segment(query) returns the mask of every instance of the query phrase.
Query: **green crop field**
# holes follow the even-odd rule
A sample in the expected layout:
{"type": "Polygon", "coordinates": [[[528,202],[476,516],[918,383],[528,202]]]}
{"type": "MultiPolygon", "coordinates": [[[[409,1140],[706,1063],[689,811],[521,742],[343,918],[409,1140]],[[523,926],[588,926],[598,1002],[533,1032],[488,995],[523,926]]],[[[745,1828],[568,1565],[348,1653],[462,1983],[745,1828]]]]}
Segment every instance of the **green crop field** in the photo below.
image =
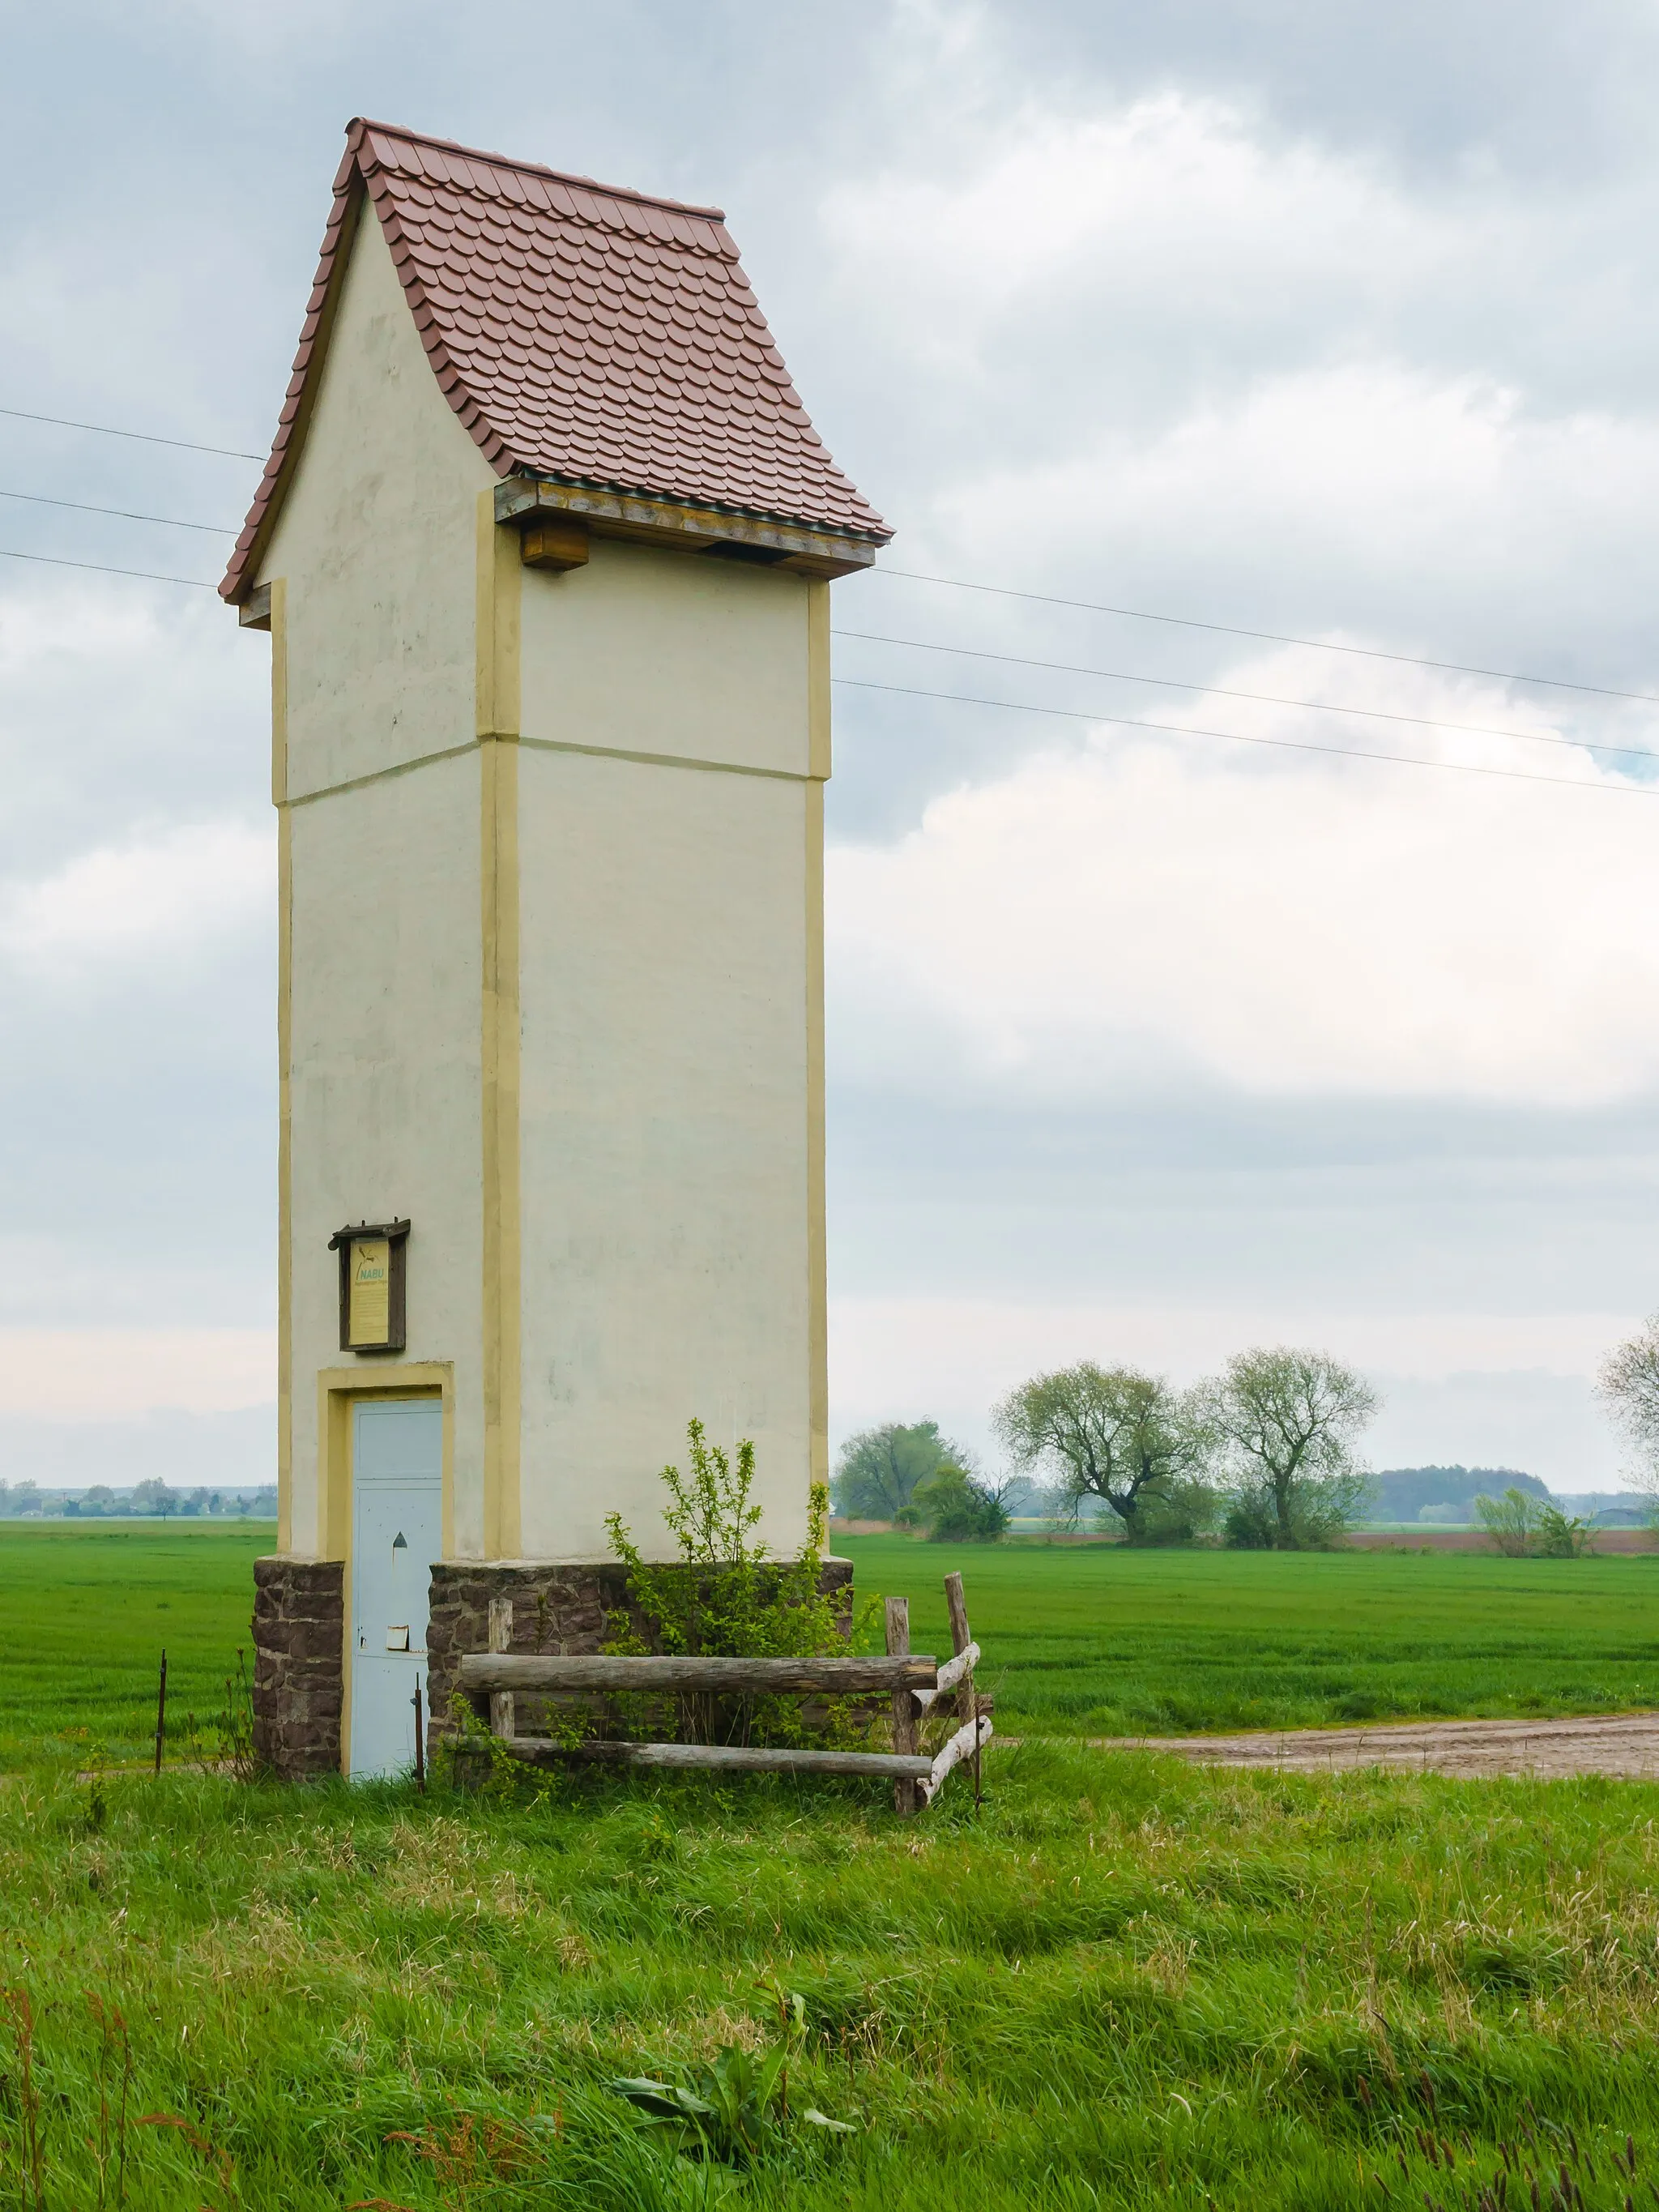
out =
{"type": "MultiPolygon", "coordinates": [[[[1659,1705],[1659,1553],[1571,1561],[1513,1561],[1484,1554],[1387,1553],[1291,1556],[1033,1545],[957,1549],[893,1537],[848,1537],[840,1546],[855,1562],[860,1592],[908,1595],[915,1648],[948,1650],[941,1577],[960,1566],[1002,1726],[1025,1734],[1101,1735],[1309,1725],[1393,1717],[1610,1711],[1659,1705]]],[[[226,1673],[247,1640],[252,1559],[272,1543],[270,1527],[139,1524],[0,1524],[0,1770],[100,1747],[115,1760],[139,1757],[153,1728],[156,1662],[166,1645],[174,1711],[216,1711],[226,1673]]]]}
{"type": "Polygon", "coordinates": [[[64,1755],[84,1759],[94,1747],[118,1759],[137,1757],[154,1733],[159,1656],[168,1653],[170,1704],[176,1716],[217,1713],[239,1646],[249,1647],[252,1559],[274,1547],[275,1523],[0,1523],[0,1771],[64,1755]]]}
{"type": "Polygon", "coordinates": [[[918,1648],[943,1644],[942,1572],[960,1565],[1003,1725],[1027,1742],[989,1753],[982,1812],[962,1775],[918,1821],[898,1821],[880,1785],[532,1775],[500,1794],[240,1783],[221,1773],[101,1772],[92,1749],[142,1750],[162,1640],[184,1701],[210,1711],[247,1622],[250,1565],[269,1529],[0,1527],[0,1743],[15,1772],[0,1790],[0,2206],[27,2212],[665,2212],[718,2204],[781,2212],[1085,2211],[1455,2211],[1659,2202],[1659,1785],[1232,1773],[1036,1737],[1115,1728],[1338,1717],[1345,1699],[1408,1711],[1632,1704],[1647,1695],[1659,1565],[1639,1558],[1531,1565],[1461,1555],[1289,1559],[1015,1547],[987,1551],[855,1538],[861,1588],[908,1595],[918,1648]],[[788,2080],[730,2162],[678,2157],[607,2084],[626,2075],[704,2090],[717,2063],[729,2087],[781,2049],[788,2080]],[[831,2136],[802,2118],[809,2105],[854,2130],[831,2136]]]}
{"type": "Polygon", "coordinates": [[[915,1648],[948,1651],[941,1577],[951,1566],[963,1571],[971,1625],[986,1653],[985,1687],[995,1689],[1000,1724],[1042,1734],[1100,1735],[1303,1726],[1393,1717],[1595,1711],[1659,1707],[1659,1555],[1630,1554],[1559,1561],[1516,1561],[1490,1554],[1386,1552],[1290,1555],[1019,1545],[959,1549],[894,1537],[842,1537],[837,1547],[855,1561],[858,1588],[908,1595],[915,1648]]]}

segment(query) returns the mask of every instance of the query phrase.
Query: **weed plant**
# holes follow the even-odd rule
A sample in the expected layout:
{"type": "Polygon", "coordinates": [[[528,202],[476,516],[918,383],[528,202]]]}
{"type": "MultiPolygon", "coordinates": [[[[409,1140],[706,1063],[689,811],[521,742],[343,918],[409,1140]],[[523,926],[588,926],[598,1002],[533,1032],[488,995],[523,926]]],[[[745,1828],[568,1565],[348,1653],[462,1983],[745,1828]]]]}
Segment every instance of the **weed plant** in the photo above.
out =
{"type": "Polygon", "coordinates": [[[1659,2166],[1659,1788],[1626,1783],[1459,1783],[1401,1776],[1277,1777],[1048,1746],[990,1755],[986,1808],[950,1791],[918,1822],[896,1820],[878,1786],[580,1775],[506,1803],[387,1786],[287,1789],[209,1775],[106,1777],[99,1819],[85,1782],[25,1778],[0,1792],[0,2204],[34,2212],[324,2212],[350,2207],[605,2212],[719,2203],[793,2212],[1289,2207],[1303,2211],[1652,2203],[1659,2166]],[[854,2124],[853,2135],[750,2125],[745,2163],[680,2157],[608,2083],[642,2078],[697,2093],[726,2057],[726,2087],[749,2098],[778,2045],[780,1991],[803,2001],[787,2025],[790,2101],[854,2124]]]}

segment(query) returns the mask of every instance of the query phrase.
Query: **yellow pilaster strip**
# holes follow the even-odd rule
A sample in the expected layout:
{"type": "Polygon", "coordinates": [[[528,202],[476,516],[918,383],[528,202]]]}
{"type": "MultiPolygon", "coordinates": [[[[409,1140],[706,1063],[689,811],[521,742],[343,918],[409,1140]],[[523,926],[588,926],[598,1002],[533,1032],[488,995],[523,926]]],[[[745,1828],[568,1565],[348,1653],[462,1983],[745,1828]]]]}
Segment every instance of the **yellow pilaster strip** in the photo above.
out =
{"type": "Polygon", "coordinates": [[[807,1237],[810,1455],[811,1481],[827,1483],[830,1472],[827,1302],[823,916],[823,782],[811,779],[805,784],[806,926],[807,1237]]]}
{"type": "MultiPolygon", "coordinates": [[[[285,578],[270,583],[272,798],[278,817],[278,908],[277,1048],[279,1084],[277,1272],[277,1425],[278,1551],[293,1549],[292,1143],[292,957],[293,909],[292,823],[288,805],[288,685],[285,578]]],[[[311,1542],[321,1549],[324,1535],[320,1519],[311,1542]]]]}
{"type": "Polygon", "coordinates": [[[808,775],[825,781],[831,775],[831,664],[830,587],[829,580],[807,580],[808,775]]]}
{"type": "Polygon", "coordinates": [[[814,1483],[829,1480],[823,900],[823,787],[831,772],[830,591],[828,580],[808,580],[806,589],[808,724],[808,780],[805,785],[806,1002],[808,1352],[811,1479],[814,1483]]]}
{"type": "Polygon", "coordinates": [[[479,496],[477,529],[477,732],[480,741],[481,909],[482,979],[483,1494],[484,1550],[486,1558],[517,1557],[520,1548],[520,1323],[521,1272],[520,1134],[520,1044],[518,811],[521,568],[514,532],[495,525],[492,493],[479,496]]]}

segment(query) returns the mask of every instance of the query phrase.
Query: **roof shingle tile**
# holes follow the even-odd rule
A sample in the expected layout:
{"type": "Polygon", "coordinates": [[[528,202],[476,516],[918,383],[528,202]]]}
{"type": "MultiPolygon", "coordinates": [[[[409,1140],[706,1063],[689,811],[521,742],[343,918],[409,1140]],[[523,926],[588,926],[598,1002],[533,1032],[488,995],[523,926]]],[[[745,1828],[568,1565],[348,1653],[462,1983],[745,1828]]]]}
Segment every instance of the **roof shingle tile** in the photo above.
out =
{"type": "Polygon", "coordinates": [[[605,489],[718,507],[884,542],[891,532],[833,463],[799,402],[718,210],[680,206],[359,119],[349,127],[320,260],[272,453],[220,591],[237,599],[251,586],[252,555],[273,520],[302,409],[352,198],[361,186],[382,227],[439,386],[498,473],[531,472],[605,489]]]}

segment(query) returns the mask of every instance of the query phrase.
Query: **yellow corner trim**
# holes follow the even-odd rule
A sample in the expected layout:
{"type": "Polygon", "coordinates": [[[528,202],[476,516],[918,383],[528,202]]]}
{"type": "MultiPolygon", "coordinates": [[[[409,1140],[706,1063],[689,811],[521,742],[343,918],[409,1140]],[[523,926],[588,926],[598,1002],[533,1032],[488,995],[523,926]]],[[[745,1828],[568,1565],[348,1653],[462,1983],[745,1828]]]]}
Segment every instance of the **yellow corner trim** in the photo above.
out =
{"type": "Polygon", "coordinates": [[[831,715],[832,693],[830,679],[831,664],[830,586],[828,581],[808,581],[807,590],[808,775],[826,781],[832,773],[831,715]]]}

